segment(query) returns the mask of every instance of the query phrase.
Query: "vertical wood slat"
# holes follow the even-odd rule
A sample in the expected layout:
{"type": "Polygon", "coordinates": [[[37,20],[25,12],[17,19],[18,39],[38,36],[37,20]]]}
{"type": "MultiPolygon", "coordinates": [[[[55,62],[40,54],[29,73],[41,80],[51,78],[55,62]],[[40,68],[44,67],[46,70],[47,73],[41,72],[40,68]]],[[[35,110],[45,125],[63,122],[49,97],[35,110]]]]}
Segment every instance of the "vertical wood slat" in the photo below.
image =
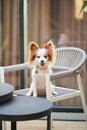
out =
{"type": "Polygon", "coordinates": [[[40,15],[39,14],[39,7],[40,9],[39,4],[39,0],[36,1],[28,0],[28,40],[29,42],[34,40],[34,41],[38,42],[39,40],[39,32],[38,31],[40,27],[39,24],[40,26],[39,19],[40,15]]]}
{"type": "Polygon", "coordinates": [[[2,38],[3,42],[3,47],[4,45],[3,51],[4,51],[3,55],[3,59],[5,59],[4,62],[4,64],[9,64],[9,55],[10,49],[9,51],[10,47],[9,49],[10,37],[10,24],[11,26],[10,15],[11,11],[10,8],[11,10],[11,5],[10,0],[6,0],[8,1],[4,1],[2,2],[4,6],[3,5],[2,12],[2,28],[4,32],[2,37],[3,39],[2,38]],[[8,56],[7,57],[7,58],[4,57],[8,56]]]}
{"type": "MultiPolygon", "coordinates": [[[[10,64],[14,64],[17,63],[17,59],[19,55],[19,53],[17,53],[18,38],[19,33],[18,32],[18,16],[17,18],[18,14],[18,0],[14,0],[12,1],[11,12],[12,12],[11,15],[12,19],[11,34],[10,33],[11,39],[10,45],[11,53],[11,60],[10,64]]],[[[9,75],[13,77],[11,80],[11,83],[15,85],[15,83],[19,82],[18,81],[18,77],[17,79],[18,75],[18,73],[17,72],[13,72],[9,75]]]]}
{"type": "MultiPolygon", "coordinates": [[[[10,33],[11,29],[10,31],[11,19],[10,18],[11,14],[10,16],[11,12],[11,4],[10,0],[4,1],[6,0],[2,1],[3,8],[2,9],[2,28],[4,33],[2,35],[2,42],[3,46],[2,50],[3,54],[3,59],[5,60],[2,61],[3,65],[7,65],[10,64],[10,57],[11,59],[10,52],[10,45],[9,47],[10,43],[10,33]]],[[[8,75],[6,79],[7,79],[8,82],[10,79],[10,78],[8,75]]]]}
{"type": "Polygon", "coordinates": [[[46,41],[51,39],[49,39],[50,37],[49,33],[50,35],[50,25],[49,27],[50,21],[50,0],[42,0],[41,3],[42,8],[41,8],[40,12],[41,10],[41,17],[40,15],[41,19],[41,23],[40,26],[41,24],[40,31],[41,29],[40,33],[41,31],[40,37],[40,41],[41,47],[43,47],[43,43],[48,42],[46,41]]]}

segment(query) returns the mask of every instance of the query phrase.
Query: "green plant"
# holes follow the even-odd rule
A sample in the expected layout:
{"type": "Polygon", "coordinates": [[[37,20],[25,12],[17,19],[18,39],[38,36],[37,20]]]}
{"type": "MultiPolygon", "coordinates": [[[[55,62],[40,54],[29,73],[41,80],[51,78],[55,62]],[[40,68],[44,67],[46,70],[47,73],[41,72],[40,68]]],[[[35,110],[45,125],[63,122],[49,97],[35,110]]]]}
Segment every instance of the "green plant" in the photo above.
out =
{"type": "Polygon", "coordinates": [[[80,9],[80,13],[83,13],[87,7],[87,0],[85,0],[83,5],[82,6],[81,11],[80,9]]]}

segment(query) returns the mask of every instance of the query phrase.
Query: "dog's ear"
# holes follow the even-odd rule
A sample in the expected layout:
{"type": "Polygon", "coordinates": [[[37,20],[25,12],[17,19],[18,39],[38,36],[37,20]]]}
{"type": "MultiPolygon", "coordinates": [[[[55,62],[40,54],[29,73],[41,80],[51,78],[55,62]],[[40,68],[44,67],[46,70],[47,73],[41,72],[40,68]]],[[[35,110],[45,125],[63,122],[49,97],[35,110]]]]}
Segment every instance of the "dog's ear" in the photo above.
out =
{"type": "Polygon", "coordinates": [[[52,41],[51,40],[49,41],[46,43],[45,43],[43,47],[44,47],[44,48],[49,50],[50,49],[54,49],[54,46],[52,41]]]}
{"type": "Polygon", "coordinates": [[[54,46],[51,40],[49,41],[46,43],[45,43],[43,47],[47,50],[48,58],[49,61],[53,62],[54,60],[54,54],[55,56],[54,51],[54,46]]]}
{"type": "Polygon", "coordinates": [[[39,45],[38,44],[34,42],[30,42],[29,47],[29,63],[32,64],[33,64],[33,62],[36,56],[37,50],[39,49],[39,45]]]}
{"type": "Polygon", "coordinates": [[[29,46],[29,50],[34,51],[38,50],[39,46],[38,44],[34,42],[30,42],[29,46]]]}

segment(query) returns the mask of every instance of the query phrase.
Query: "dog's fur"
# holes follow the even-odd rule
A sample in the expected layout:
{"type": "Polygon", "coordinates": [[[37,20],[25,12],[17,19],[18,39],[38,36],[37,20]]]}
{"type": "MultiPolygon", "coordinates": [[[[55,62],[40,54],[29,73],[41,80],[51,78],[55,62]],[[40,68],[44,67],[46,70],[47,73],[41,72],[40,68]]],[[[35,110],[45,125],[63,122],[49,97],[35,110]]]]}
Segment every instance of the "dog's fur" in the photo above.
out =
{"type": "MultiPolygon", "coordinates": [[[[50,65],[53,63],[55,55],[54,57],[54,46],[52,42],[50,41],[48,42],[45,44],[44,44],[43,48],[39,48],[39,45],[37,43],[33,42],[32,41],[29,45],[29,64],[32,65],[33,65],[32,74],[32,82],[30,86],[30,88],[27,94],[26,93],[27,97],[29,94],[29,96],[33,94],[33,96],[37,97],[35,96],[39,95],[42,96],[46,95],[46,74],[51,74],[52,72],[50,68],[50,65]]],[[[53,83],[52,85],[50,81],[50,94],[51,98],[54,94],[58,94],[57,93],[54,89],[53,83]]]]}

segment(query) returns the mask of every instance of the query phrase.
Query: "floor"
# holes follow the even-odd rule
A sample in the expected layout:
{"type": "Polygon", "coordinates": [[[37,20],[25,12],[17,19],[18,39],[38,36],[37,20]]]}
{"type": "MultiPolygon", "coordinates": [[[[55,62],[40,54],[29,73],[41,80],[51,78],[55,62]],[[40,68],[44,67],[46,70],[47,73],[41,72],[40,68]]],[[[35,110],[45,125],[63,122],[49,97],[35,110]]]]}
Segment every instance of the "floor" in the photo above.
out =
{"type": "MultiPolygon", "coordinates": [[[[53,124],[54,128],[53,126],[52,130],[87,130],[87,122],[83,121],[54,121],[53,124]]],[[[46,120],[35,120],[33,121],[28,121],[18,122],[17,125],[17,130],[46,130],[46,122],[47,124],[46,120]]],[[[11,123],[7,122],[7,130],[10,130],[10,124],[11,123]]]]}

